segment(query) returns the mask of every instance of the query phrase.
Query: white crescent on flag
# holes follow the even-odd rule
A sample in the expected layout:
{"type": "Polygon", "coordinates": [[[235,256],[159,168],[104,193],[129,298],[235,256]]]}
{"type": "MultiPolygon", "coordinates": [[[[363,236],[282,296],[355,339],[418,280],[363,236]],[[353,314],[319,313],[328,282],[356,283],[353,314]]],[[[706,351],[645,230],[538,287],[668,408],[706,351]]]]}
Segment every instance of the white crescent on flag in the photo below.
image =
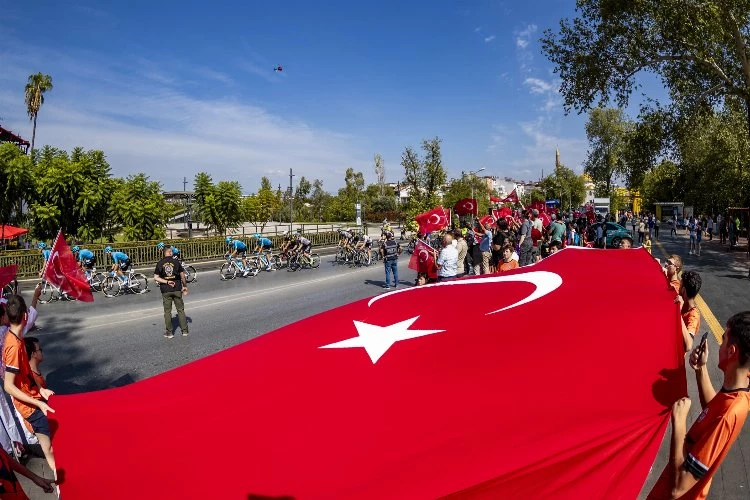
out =
{"type": "Polygon", "coordinates": [[[429,217],[428,221],[429,223],[436,224],[440,224],[441,222],[441,216],[437,214],[433,214],[429,217]],[[433,222],[432,218],[434,217],[437,219],[433,222]]]}

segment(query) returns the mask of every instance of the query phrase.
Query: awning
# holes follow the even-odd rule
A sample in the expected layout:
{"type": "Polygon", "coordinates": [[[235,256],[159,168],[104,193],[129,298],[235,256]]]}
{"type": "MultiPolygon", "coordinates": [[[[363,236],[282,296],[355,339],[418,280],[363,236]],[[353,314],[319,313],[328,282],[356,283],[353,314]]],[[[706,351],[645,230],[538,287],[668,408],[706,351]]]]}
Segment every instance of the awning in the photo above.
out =
{"type": "Polygon", "coordinates": [[[23,234],[28,233],[28,229],[16,227],[8,225],[0,225],[0,239],[4,239],[6,240],[15,238],[23,234]]]}

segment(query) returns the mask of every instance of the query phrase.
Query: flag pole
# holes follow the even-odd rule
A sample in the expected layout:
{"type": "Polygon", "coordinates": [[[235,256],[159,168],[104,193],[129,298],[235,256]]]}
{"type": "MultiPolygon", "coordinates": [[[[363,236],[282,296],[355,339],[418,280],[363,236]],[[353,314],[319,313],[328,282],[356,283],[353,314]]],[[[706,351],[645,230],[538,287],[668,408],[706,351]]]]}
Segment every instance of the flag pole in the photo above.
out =
{"type": "MultiPolygon", "coordinates": [[[[43,268],[41,277],[43,282],[44,278],[44,277],[46,273],[46,270],[48,266],[51,259],[51,254],[49,260],[48,258],[45,262],[44,268],[43,268]]],[[[62,232],[61,228],[60,228],[56,237],[54,241],[53,240],[52,249],[53,247],[54,249],[58,239],[62,233],[62,232]]]]}

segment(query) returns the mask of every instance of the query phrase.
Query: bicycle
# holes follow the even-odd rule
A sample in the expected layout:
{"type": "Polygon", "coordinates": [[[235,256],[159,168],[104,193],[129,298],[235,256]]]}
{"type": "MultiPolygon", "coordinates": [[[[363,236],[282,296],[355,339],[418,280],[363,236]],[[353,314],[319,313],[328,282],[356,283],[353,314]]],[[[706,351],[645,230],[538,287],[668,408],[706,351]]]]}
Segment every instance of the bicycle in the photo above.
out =
{"type": "Polygon", "coordinates": [[[273,258],[273,256],[269,256],[264,253],[255,253],[247,258],[248,264],[252,259],[252,268],[257,267],[259,271],[262,270],[274,269],[276,262],[273,258]]]}
{"type": "Polygon", "coordinates": [[[41,293],[39,299],[39,303],[46,304],[54,301],[61,300],[66,300],[71,301],[76,300],[75,298],[62,291],[55,285],[45,280],[41,281],[41,293]]]}
{"type": "Polygon", "coordinates": [[[289,256],[292,251],[290,250],[285,250],[279,254],[275,254],[270,257],[276,269],[278,270],[288,266],[289,256]]]}
{"type": "Polygon", "coordinates": [[[6,299],[10,297],[10,295],[14,295],[18,293],[18,282],[15,277],[11,282],[3,287],[1,297],[6,299]]]}
{"type": "Polygon", "coordinates": [[[248,269],[250,275],[254,277],[260,272],[260,268],[255,260],[256,259],[248,259],[245,267],[242,263],[242,258],[236,258],[232,260],[231,256],[226,256],[227,262],[223,264],[220,269],[220,280],[230,280],[235,278],[238,272],[242,274],[248,269]]]}
{"type": "Polygon", "coordinates": [[[143,273],[135,273],[132,268],[125,272],[124,279],[116,274],[114,271],[110,271],[109,275],[105,280],[102,286],[102,292],[109,298],[117,296],[128,290],[138,294],[142,294],[148,292],[148,279],[143,273]]]}
{"type": "Polygon", "coordinates": [[[178,256],[177,258],[180,262],[184,270],[185,278],[186,283],[192,283],[197,280],[198,273],[195,268],[191,265],[187,264],[178,256]]]}
{"type": "Polygon", "coordinates": [[[355,253],[353,249],[349,247],[340,247],[337,253],[334,258],[334,262],[345,263],[352,262],[354,259],[354,255],[355,253]]]}
{"type": "Polygon", "coordinates": [[[355,265],[359,265],[369,266],[373,263],[372,250],[369,248],[364,247],[355,249],[354,258],[353,260],[355,265]]]}
{"type": "Polygon", "coordinates": [[[293,272],[301,268],[318,268],[320,264],[320,259],[319,255],[314,253],[307,255],[303,255],[299,252],[295,252],[294,254],[290,255],[289,260],[288,267],[288,271],[293,272]]]}
{"type": "Polygon", "coordinates": [[[84,268],[84,273],[88,283],[92,291],[101,291],[102,285],[106,278],[105,274],[101,272],[97,272],[96,267],[90,268],[84,268]]]}

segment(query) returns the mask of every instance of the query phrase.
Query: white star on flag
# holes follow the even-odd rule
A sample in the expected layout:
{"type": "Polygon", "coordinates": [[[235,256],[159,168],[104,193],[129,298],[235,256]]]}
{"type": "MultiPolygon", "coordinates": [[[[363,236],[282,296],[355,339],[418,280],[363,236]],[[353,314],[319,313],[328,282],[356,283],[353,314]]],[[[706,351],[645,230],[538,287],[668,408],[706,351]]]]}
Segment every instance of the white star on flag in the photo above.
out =
{"type": "Polygon", "coordinates": [[[409,330],[409,327],[420,317],[419,316],[402,321],[392,325],[383,327],[357,321],[353,321],[358,332],[359,336],[331,344],[319,347],[322,348],[349,348],[360,347],[365,349],[374,364],[398,341],[406,340],[437,333],[445,331],[446,330],[409,330]]]}

